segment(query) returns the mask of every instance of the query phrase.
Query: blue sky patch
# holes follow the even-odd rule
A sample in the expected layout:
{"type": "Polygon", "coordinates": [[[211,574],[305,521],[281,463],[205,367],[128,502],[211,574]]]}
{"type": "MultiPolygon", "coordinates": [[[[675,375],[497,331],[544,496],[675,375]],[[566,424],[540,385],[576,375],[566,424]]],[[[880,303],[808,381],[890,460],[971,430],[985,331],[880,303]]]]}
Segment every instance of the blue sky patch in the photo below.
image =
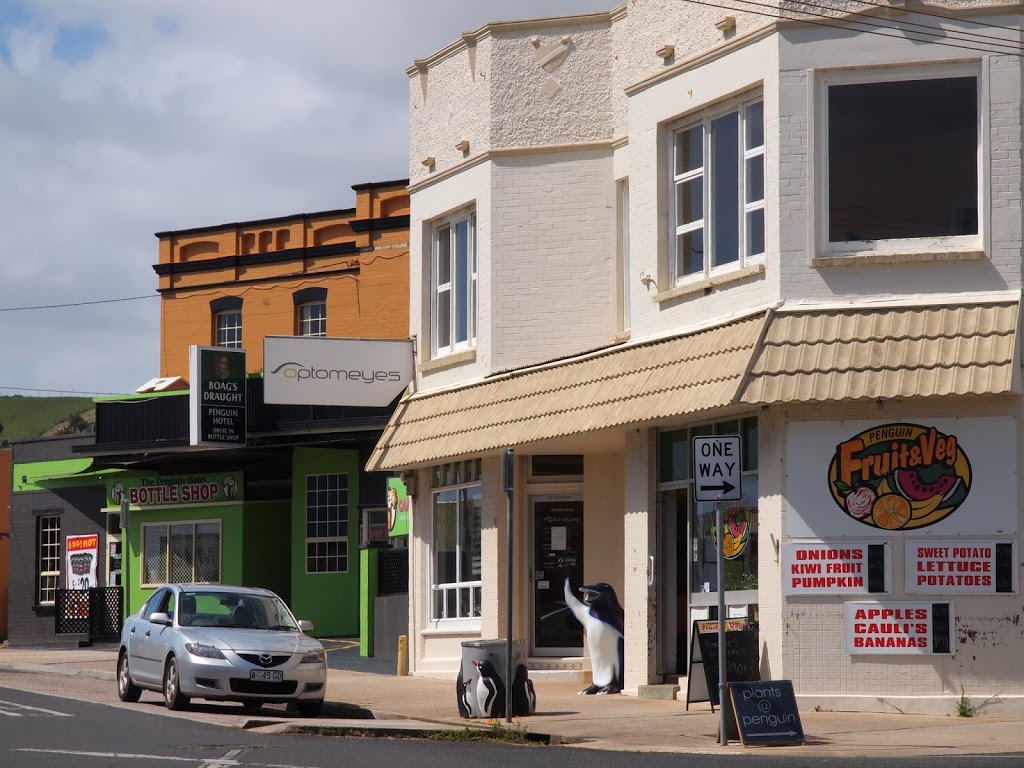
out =
{"type": "Polygon", "coordinates": [[[91,25],[72,26],[68,25],[62,25],[58,27],[54,45],[54,54],[58,58],[72,64],[87,60],[92,57],[94,51],[108,41],[107,33],[103,27],[91,25]]]}

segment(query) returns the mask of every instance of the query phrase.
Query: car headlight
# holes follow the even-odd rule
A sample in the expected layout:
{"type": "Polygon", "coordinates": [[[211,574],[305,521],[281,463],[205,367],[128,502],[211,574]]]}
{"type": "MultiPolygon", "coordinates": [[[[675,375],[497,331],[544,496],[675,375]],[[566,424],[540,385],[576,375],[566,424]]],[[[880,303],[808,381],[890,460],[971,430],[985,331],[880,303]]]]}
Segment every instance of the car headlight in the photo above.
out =
{"type": "Polygon", "coordinates": [[[184,647],[188,653],[202,658],[217,659],[226,659],[223,653],[216,647],[197,643],[187,643],[184,647]]]}
{"type": "Polygon", "coordinates": [[[303,664],[310,663],[325,663],[325,652],[322,648],[305,652],[299,662],[303,664]]]}

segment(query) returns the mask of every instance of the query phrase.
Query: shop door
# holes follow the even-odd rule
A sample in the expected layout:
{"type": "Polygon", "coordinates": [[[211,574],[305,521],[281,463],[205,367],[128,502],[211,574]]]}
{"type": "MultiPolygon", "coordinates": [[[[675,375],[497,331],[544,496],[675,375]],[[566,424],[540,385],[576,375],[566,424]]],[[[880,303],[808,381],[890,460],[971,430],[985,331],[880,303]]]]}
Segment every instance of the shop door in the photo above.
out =
{"type": "Polygon", "coordinates": [[[687,675],[688,645],[690,634],[688,623],[690,589],[688,583],[689,564],[691,549],[688,545],[688,489],[684,487],[661,492],[659,516],[660,525],[658,558],[660,562],[656,576],[659,595],[659,609],[658,613],[660,646],[658,657],[658,673],[667,677],[687,675]]]}
{"type": "Polygon", "coordinates": [[[582,654],[583,628],[565,605],[564,584],[567,577],[574,594],[581,597],[577,591],[583,583],[583,560],[584,524],[582,495],[561,495],[557,496],[538,496],[531,499],[533,538],[532,579],[533,651],[538,656],[569,656],[582,654]]]}

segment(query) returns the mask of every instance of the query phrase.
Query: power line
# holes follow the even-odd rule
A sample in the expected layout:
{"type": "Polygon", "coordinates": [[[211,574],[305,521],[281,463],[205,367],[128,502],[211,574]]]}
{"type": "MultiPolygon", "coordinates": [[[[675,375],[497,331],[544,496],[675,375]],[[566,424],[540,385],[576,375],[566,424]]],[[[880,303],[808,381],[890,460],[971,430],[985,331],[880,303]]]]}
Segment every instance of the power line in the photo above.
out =
{"type": "MultiPolygon", "coordinates": [[[[979,21],[974,20],[969,17],[959,17],[926,10],[922,8],[916,8],[911,12],[917,15],[933,17],[944,20],[955,21],[971,24],[981,27],[995,29],[1017,33],[1021,30],[1016,28],[993,24],[989,22],[979,21]]],[[[899,10],[890,5],[870,0],[854,0],[861,4],[889,10],[899,10]]]]}
{"type": "Polygon", "coordinates": [[[159,298],[159,294],[150,294],[148,295],[118,298],[102,300],[87,301],[57,304],[0,308],[0,312],[9,312],[61,308],[107,304],[122,302],[133,301],[142,299],[159,298]]]}
{"type": "MultiPolygon", "coordinates": [[[[887,19],[892,22],[892,26],[881,23],[864,22],[858,21],[856,23],[887,29],[897,30],[903,27],[919,27],[930,32],[917,32],[917,30],[906,30],[921,34],[925,34],[937,37],[949,37],[966,42],[983,44],[987,41],[993,41],[998,45],[1024,52],[1024,46],[1003,37],[959,30],[947,30],[937,26],[901,19],[887,19]]],[[[809,0],[789,0],[790,3],[826,10],[833,10],[819,2],[813,2],[809,0]]],[[[881,18],[874,14],[857,11],[845,11],[846,15],[869,18],[880,22],[881,18]]],[[[839,19],[843,18],[830,14],[813,14],[825,17],[839,19]]],[[[861,3],[877,7],[877,3],[867,2],[867,0],[854,0],[861,3]]],[[[956,17],[944,16],[938,17],[950,21],[956,21],[956,17]]],[[[1003,27],[998,28],[1016,32],[1003,27]]],[[[738,0],[743,3],[748,0],[738,0]]],[[[791,10],[799,12],[796,8],[791,10]]]]}
{"type": "MultiPolygon", "coordinates": [[[[913,38],[909,35],[925,35],[926,33],[914,30],[902,30],[898,27],[889,26],[882,24],[870,24],[860,21],[844,21],[840,18],[829,14],[820,14],[793,9],[789,15],[753,10],[746,7],[738,7],[705,0],[681,0],[692,4],[732,11],[736,11],[764,17],[790,21],[798,21],[813,25],[874,35],[892,39],[904,39],[903,35],[911,42],[926,43],[965,50],[999,54],[1011,56],[1024,57],[1024,53],[1017,51],[1005,51],[964,45],[927,38],[913,38]],[[851,29],[851,25],[856,24],[879,27],[898,34],[889,34],[871,29],[851,29]],[[836,23],[829,23],[806,18],[808,15],[823,19],[834,19],[836,23]]],[[[776,10],[776,6],[750,0],[731,0],[734,2],[776,10]]],[[[937,34],[933,37],[949,38],[944,29],[941,34],[937,34]]]]}
{"type": "Polygon", "coordinates": [[[61,393],[61,395],[124,395],[124,392],[100,392],[88,391],[68,390],[57,388],[39,388],[17,387],[4,386],[0,385],[0,390],[9,390],[31,392],[61,393]]]}

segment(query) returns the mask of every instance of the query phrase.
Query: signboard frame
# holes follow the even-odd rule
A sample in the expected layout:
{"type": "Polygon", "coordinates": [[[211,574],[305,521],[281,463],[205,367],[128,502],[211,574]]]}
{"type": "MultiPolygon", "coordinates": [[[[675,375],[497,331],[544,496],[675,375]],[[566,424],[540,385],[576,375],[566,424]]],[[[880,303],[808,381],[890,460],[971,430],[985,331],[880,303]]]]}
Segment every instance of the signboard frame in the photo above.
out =
{"type": "Polygon", "coordinates": [[[244,349],[190,345],[190,382],[189,401],[190,445],[223,448],[245,446],[247,437],[247,385],[246,354],[244,349]]]}
{"type": "Polygon", "coordinates": [[[755,681],[731,682],[727,684],[729,704],[733,714],[739,740],[743,746],[775,746],[802,745],[806,741],[791,680],[755,681]],[[784,731],[775,729],[780,726],[789,728],[784,731]],[[758,732],[750,731],[751,727],[758,727],[758,732]],[[781,707],[782,713],[777,712],[781,707]]]}
{"type": "Polygon", "coordinates": [[[692,461],[694,497],[696,501],[710,502],[719,501],[737,501],[743,498],[742,479],[742,444],[740,434],[727,435],[701,436],[693,437],[692,461]]]}

